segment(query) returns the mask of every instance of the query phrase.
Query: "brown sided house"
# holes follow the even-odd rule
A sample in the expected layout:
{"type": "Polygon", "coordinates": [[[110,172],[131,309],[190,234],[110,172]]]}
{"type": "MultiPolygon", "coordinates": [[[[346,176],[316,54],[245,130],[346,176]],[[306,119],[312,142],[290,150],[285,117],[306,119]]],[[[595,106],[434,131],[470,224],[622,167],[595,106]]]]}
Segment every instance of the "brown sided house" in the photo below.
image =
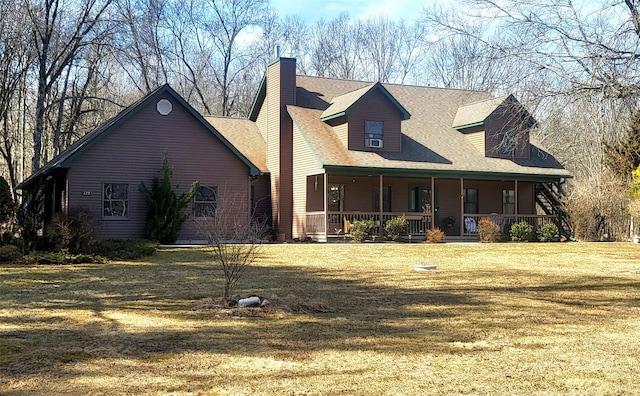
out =
{"type": "MultiPolygon", "coordinates": [[[[196,179],[205,189],[201,197],[215,197],[220,190],[243,197],[239,217],[262,216],[269,218],[277,239],[308,237],[323,241],[348,232],[353,219],[372,219],[380,236],[387,220],[404,214],[408,217],[411,235],[423,236],[429,228],[439,227],[451,236],[476,237],[479,218],[490,217],[506,231],[511,223],[524,220],[536,225],[551,221],[563,225],[559,196],[561,185],[570,175],[550,154],[530,140],[529,132],[537,123],[512,95],[495,98],[485,92],[297,76],[295,58],[280,58],[269,65],[257,93],[248,119],[202,117],[168,86],[159,88],[74,144],[22,184],[26,191],[44,180],[47,190],[47,215],[83,209],[91,211],[99,220],[99,236],[106,238],[143,238],[146,209],[137,186],[158,174],[165,152],[174,168],[174,179],[184,190],[196,179]]],[[[179,238],[185,241],[199,239],[191,220],[183,228],[179,238]]],[[[213,200],[193,203],[192,213],[197,217],[200,207],[219,204],[213,200]]]]}
{"type": "MultiPolygon", "coordinates": [[[[26,196],[38,186],[45,186],[45,224],[57,213],[89,212],[95,220],[97,237],[124,239],[144,238],[147,208],[139,189],[141,181],[150,186],[153,177],[158,176],[165,154],[173,170],[173,184],[179,186],[177,193],[185,192],[194,181],[199,181],[200,187],[191,209],[193,217],[204,216],[208,210],[221,204],[218,199],[222,193],[235,197],[232,216],[250,218],[253,200],[268,201],[268,177],[264,161],[247,150],[243,154],[210,124],[168,85],[164,85],[127,108],[82,138],[20,184],[26,196]]],[[[179,235],[179,241],[188,242],[202,239],[194,222],[188,219],[179,235]]]]}
{"type": "Polygon", "coordinates": [[[377,233],[382,234],[385,221],[406,213],[412,235],[424,235],[429,228],[439,227],[449,235],[475,237],[480,217],[491,217],[507,231],[509,223],[524,220],[536,225],[546,222],[559,222],[561,214],[559,196],[560,186],[570,175],[552,155],[530,141],[529,132],[536,122],[512,95],[495,99],[485,92],[297,76],[295,59],[281,57],[269,65],[248,118],[255,122],[266,143],[266,165],[270,172],[273,224],[282,238],[309,236],[323,241],[347,231],[353,219],[374,219],[377,233]]]}

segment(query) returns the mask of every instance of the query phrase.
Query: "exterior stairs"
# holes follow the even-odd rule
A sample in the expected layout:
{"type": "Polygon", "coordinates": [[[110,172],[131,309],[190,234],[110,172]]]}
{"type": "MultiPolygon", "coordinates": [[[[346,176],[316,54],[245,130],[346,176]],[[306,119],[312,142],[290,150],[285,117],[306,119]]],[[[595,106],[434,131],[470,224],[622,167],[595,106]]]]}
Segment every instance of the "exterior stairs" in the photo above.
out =
{"type": "Polygon", "coordinates": [[[572,235],[572,230],[569,221],[569,216],[564,207],[562,200],[563,193],[559,183],[537,183],[535,189],[535,201],[538,206],[545,214],[558,216],[557,224],[560,234],[568,238],[572,235]]]}

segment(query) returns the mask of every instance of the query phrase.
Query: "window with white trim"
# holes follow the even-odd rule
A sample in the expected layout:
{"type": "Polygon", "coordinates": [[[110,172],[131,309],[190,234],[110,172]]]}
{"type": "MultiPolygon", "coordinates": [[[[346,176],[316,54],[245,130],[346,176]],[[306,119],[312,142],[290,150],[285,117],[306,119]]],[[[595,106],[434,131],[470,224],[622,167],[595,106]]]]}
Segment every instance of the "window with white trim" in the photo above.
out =
{"type": "Polygon", "coordinates": [[[379,148],[383,148],[384,126],[384,121],[377,121],[365,120],[365,147],[379,148]]]}
{"type": "Polygon", "coordinates": [[[128,218],[129,215],[128,210],[128,184],[110,183],[105,183],[103,186],[103,218],[111,218],[115,219],[128,218]]]}

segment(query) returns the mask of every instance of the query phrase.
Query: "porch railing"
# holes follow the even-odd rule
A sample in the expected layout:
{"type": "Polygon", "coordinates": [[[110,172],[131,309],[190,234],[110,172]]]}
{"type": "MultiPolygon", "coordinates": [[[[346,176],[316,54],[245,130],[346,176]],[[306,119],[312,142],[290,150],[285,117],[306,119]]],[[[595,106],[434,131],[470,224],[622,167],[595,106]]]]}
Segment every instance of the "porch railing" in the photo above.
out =
{"type": "Polygon", "coordinates": [[[408,225],[407,230],[407,234],[412,235],[426,235],[426,231],[432,227],[433,223],[433,217],[431,213],[384,212],[381,217],[380,212],[328,212],[326,222],[324,212],[308,212],[306,215],[306,233],[311,236],[316,235],[330,237],[336,237],[341,235],[348,234],[351,223],[356,220],[373,220],[374,224],[373,235],[383,236],[384,232],[384,226],[388,220],[402,215],[406,216],[408,225]]]}
{"type": "Polygon", "coordinates": [[[463,222],[464,225],[463,236],[474,236],[478,235],[479,230],[478,228],[479,220],[483,218],[489,218],[494,223],[500,226],[500,229],[503,234],[509,233],[512,224],[523,221],[527,222],[536,229],[547,223],[556,223],[558,219],[558,215],[514,215],[492,214],[465,214],[463,222]]]}
{"type": "MultiPolygon", "coordinates": [[[[384,226],[389,219],[405,214],[408,224],[407,235],[423,236],[434,226],[432,213],[384,212],[381,217],[379,212],[328,212],[325,220],[325,212],[318,212],[307,212],[306,217],[306,233],[310,236],[318,236],[327,238],[343,236],[349,233],[350,224],[356,220],[374,220],[374,235],[384,236],[384,226]]],[[[462,236],[477,236],[479,219],[488,218],[500,227],[502,233],[508,233],[512,224],[523,220],[530,224],[536,229],[547,223],[557,223],[557,215],[513,215],[491,214],[465,214],[463,221],[463,231],[462,236]]],[[[456,222],[456,227],[460,224],[456,222]]]]}

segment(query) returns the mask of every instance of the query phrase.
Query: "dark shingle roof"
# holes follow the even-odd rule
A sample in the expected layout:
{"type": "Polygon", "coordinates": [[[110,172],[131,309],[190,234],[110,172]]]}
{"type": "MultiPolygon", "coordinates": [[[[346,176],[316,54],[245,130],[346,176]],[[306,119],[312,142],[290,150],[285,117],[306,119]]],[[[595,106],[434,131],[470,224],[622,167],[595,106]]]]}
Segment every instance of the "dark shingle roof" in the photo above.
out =
{"type": "Polygon", "coordinates": [[[256,124],[248,119],[244,119],[225,117],[205,116],[204,118],[217,130],[226,137],[228,141],[242,153],[263,173],[268,173],[266,162],[266,143],[256,124]]]}
{"type": "Polygon", "coordinates": [[[344,94],[333,98],[328,108],[321,114],[321,119],[325,121],[344,115],[349,114],[350,110],[356,106],[358,102],[362,100],[373,91],[380,90],[394,105],[402,115],[403,120],[410,118],[410,114],[406,110],[379,82],[344,94]]]}
{"type": "MultiPolygon", "coordinates": [[[[372,83],[303,76],[297,76],[297,106],[288,106],[289,113],[322,165],[326,167],[338,167],[373,168],[390,172],[415,172],[420,174],[455,175],[473,175],[477,177],[497,178],[507,176],[512,177],[557,179],[571,176],[552,155],[532,143],[529,160],[515,160],[486,157],[478,151],[468,138],[453,127],[459,108],[472,103],[494,104],[496,100],[500,103],[504,98],[495,99],[485,92],[391,84],[383,84],[387,91],[411,114],[411,118],[402,122],[402,151],[398,153],[348,150],[339,140],[332,128],[321,120],[322,115],[336,98],[350,92],[365,89],[372,83]]],[[[476,112],[481,106],[471,107],[469,119],[477,119],[483,115],[476,112]]]]}
{"type": "Polygon", "coordinates": [[[80,155],[112,130],[134,115],[141,109],[154,101],[162,94],[167,93],[174,97],[191,114],[197,119],[228,148],[241,160],[248,166],[251,174],[258,174],[262,172],[239,151],[221,134],[210,124],[178,94],[167,84],[159,87],[142,98],[124,109],[116,115],[88,133],[70,146],[21,183],[17,188],[23,188],[39,178],[48,174],[56,169],[69,168],[72,164],[75,158],[80,155]]]}
{"type": "Polygon", "coordinates": [[[459,106],[452,124],[453,128],[458,129],[467,126],[471,126],[483,123],[500,105],[502,105],[509,96],[498,97],[500,98],[493,98],[459,106]]]}

